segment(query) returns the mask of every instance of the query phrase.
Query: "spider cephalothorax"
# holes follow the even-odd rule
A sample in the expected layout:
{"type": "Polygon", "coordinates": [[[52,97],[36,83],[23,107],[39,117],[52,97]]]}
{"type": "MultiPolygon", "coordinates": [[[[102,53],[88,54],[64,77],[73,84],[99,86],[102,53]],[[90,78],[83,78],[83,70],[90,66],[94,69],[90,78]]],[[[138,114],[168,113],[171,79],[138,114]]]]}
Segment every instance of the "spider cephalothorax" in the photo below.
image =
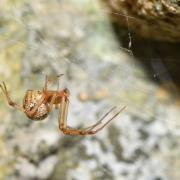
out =
{"type": "MultiPolygon", "coordinates": [[[[28,117],[33,120],[42,120],[46,118],[51,111],[54,104],[59,110],[59,119],[58,117],[59,124],[59,128],[64,134],[73,135],[89,135],[94,134],[101,130],[123,110],[126,108],[124,107],[109,118],[106,117],[116,109],[116,107],[114,107],[107,112],[101,119],[94,124],[86,128],[81,129],[77,129],[69,128],[67,124],[67,117],[69,102],[69,96],[70,94],[68,89],[66,88],[62,90],[48,90],[47,88],[49,81],[47,75],[46,77],[45,84],[43,89],[41,90],[27,90],[25,96],[24,95],[23,105],[21,106],[16,103],[12,101],[10,97],[6,87],[5,82],[3,82],[0,86],[2,90],[5,95],[9,105],[15,108],[24,112],[27,116],[28,117]],[[106,118],[108,118],[107,119],[105,123],[103,123],[106,118]]],[[[59,78],[62,74],[58,76],[59,78]]]]}

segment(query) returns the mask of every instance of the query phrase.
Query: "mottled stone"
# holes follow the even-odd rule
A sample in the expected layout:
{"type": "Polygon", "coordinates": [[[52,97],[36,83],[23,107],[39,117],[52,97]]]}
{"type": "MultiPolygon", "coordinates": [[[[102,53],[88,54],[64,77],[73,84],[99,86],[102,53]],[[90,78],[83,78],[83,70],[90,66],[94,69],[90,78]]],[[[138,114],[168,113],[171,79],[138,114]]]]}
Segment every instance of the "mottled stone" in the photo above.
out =
{"type": "Polygon", "coordinates": [[[101,1],[105,2],[111,12],[109,13],[113,18],[114,20],[120,24],[129,28],[129,30],[132,30],[141,36],[151,39],[153,39],[174,42],[180,42],[180,8],[179,1],[159,0],[151,1],[153,0],[148,0],[144,1],[140,0],[128,0],[124,1],[120,0],[103,0],[101,1]]]}
{"type": "MultiPolygon", "coordinates": [[[[43,89],[45,74],[55,76],[64,72],[64,76],[60,79],[59,88],[67,87],[70,91],[70,101],[67,125],[73,128],[84,128],[93,124],[114,105],[119,109],[125,105],[128,107],[106,127],[95,136],[65,136],[58,129],[58,110],[54,108],[45,121],[37,122],[31,121],[21,112],[9,107],[4,97],[0,91],[0,117],[1,121],[0,132],[0,151],[1,157],[0,172],[0,179],[20,180],[29,179],[69,180],[74,179],[114,180],[124,179],[128,180],[141,179],[179,179],[179,132],[180,124],[178,120],[179,115],[179,108],[176,104],[177,99],[166,91],[166,93],[159,89],[158,85],[151,81],[141,63],[135,61],[134,50],[129,50],[120,41],[120,47],[108,20],[108,14],[104,13],[103,8],[96,0],[79,0],[39,1],[24,1],[20,4],[13,1],[16,6],[8,11],[6,6],[2,11],[4,17],[9,17],[9,24],[1,22],[0,33],[3,33],[3,27],[7,30],[11,27],[11,20],[17,22],[15,31],[5,31],[5,33],[16,32],[7,36],[11,40],[18,31],[27,37],[17,41],[23,46],[10,45],[7,50],[3,45],[0,55],[1,59],[0,64],[0,80],[8,82],[8,89],[13,100],[20,104],[27,89],[43,89]]],[[[141,55],[149,60],[151,56],[145,52],[146,43],[138,47],[133,40],[131,45],[140,48],[141,55]]],[[[59,86],[55,83],[51,83],[47,88],[56,90],[59,86]]],[[[153,6],[150,2],[145,9],[149,11],[153,6]]],[[[161,10],[162,6],[157,4],[156,9],[161,10]]],[[[167,47],[166,52],[172,57],[167,47]]],[[[128,34],[125,39],[129,43],[128,34]]],[[[2,41],[6,44],[6,39],[1,39],[2,41]]],[[[141,15],[147,11],[140,11],[141,15]]],[[[159,66],[154,66],[159,70],[159,66]]],[[[130,34],[133,39],[135,36],[130,34]]]]}

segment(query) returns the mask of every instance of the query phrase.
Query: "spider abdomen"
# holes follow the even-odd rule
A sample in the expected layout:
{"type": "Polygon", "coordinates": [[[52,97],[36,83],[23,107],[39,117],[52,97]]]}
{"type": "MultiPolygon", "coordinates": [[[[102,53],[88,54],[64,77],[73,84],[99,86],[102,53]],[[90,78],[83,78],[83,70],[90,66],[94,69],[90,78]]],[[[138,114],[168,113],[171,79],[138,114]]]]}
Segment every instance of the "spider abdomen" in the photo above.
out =
{"type": "Polygon", "coordinates": [[[28,113],[26,112],[30,112],[37,104],[41,99],[43,95],[44,95],[42,91],[34,90],[28,90],[25,95],[23,103],[23,107],[27,116],[28,117],[33,120],[42,120],[46,118],[47,117],[49,112],[48,105],[44,103],[40,104],[37,109],[36,112],[31,115],[28,113]]]}

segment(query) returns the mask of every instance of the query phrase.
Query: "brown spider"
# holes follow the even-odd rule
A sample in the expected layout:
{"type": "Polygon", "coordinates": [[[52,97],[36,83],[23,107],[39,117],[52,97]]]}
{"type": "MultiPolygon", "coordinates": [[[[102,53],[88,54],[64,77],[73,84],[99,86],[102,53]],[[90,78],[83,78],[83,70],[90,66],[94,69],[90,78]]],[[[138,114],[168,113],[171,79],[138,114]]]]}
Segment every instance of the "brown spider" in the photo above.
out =
{"type": "MultiPolygon", "coordinates": [[[[46,75],[44,88],[41,90],[27,90],[23,101],[23,106],[21,106],[12,101],[10,97],[6,87],[5,82],[3,82],[0,86],[2,90],[5,95],[9,105],[23,112],[32,120],[36,120],[36,121],[45,119],[51,111],[54,104],[59,110],[59,119],[58,117],[59,124],[59,128],[64,134],[71,135],[90,135],[95,134],[99,131],[103,129],[106,125],[116,117],[121,111],[125,109],[125,107],[124,107],[120,110],[117,112],[104,123],[103,124],[102,123],[105,118],[114,110],[117,108],[115,107],[111,108],[101,119],[94,124],[86,128],[80,129],[75,129],[68,127],[67,122],[67,115],[68,111],[69,99],[68,99],[70,94],[69,90],[66,88],[62,90],[48,90],[47,87],[50,82],[50,81],[46,75]],[[102,125],[98,127],[101,123],[102,125]]],[[[59,77],[64,74],[59,74],[58,79],[59,77]]]]}

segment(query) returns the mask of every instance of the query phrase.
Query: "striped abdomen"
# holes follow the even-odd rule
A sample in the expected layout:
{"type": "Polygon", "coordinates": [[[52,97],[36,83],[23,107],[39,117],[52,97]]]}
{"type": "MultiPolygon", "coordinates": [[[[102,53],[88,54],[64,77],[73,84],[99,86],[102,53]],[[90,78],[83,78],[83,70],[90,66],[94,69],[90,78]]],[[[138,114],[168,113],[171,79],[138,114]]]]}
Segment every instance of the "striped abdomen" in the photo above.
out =
{"type": "Polygon", "coordinates": [[[31,119],[34,120],[42,120],[47,117],[49,112],[48,111],[48,104],[43,103],[38,106],[40,107],[38,107],[36,112],[31,116],[28,116],[30,115],[26,112],[28,111],[28,112],[32,110],[37,104],[41,99],[43,95],[44,95],[42,91],[36,90],[28,90],[25,95],[23,103],[23,107],[25,110],[26,115],[31,119]]]}

